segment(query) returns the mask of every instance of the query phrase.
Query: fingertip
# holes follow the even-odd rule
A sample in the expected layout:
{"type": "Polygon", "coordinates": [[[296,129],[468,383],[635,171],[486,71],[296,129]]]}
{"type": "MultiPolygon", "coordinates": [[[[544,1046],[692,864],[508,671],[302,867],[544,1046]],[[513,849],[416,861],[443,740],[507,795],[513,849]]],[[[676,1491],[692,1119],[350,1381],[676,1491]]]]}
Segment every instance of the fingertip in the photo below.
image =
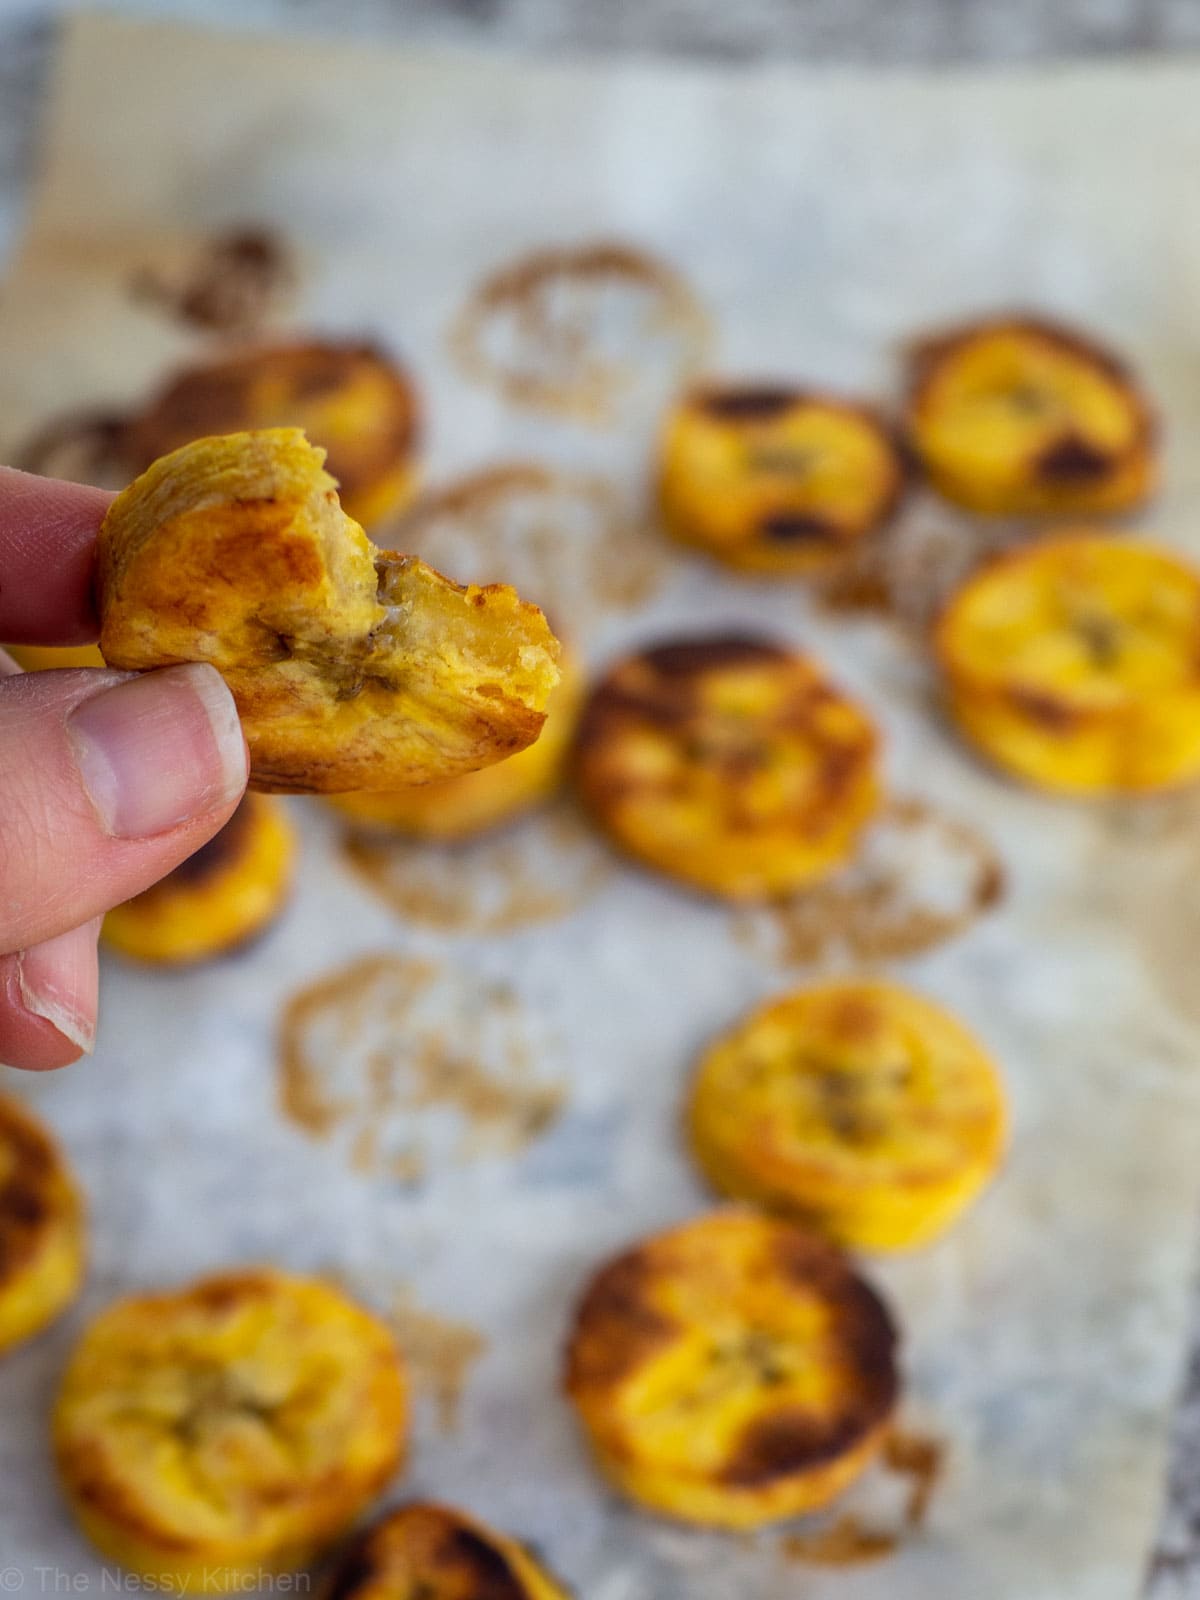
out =
{"type": "Polygon", "coordinates": [[[78,928],[0,959],[0,1061],[25,1070],[52,1070],[70,1064],[93,1050],[96,1032],[98,988],[97,918],[78,928]]]}

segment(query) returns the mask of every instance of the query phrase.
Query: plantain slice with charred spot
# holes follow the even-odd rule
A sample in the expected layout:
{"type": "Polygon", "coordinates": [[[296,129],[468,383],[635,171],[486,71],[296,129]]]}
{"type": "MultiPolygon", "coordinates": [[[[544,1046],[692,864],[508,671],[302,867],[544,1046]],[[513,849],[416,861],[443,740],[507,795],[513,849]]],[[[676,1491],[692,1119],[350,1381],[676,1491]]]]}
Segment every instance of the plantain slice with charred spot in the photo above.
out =
{"type": "Polygon", "coordinates": [[[78,1293],[85,1267],[85,1216],[80,1194],[66,1164],[48,1130],[15,1100],[0,1096],[0,1354],[41,1331],[65,1310],[78,1293]]]}
{"type": "Polygon", "coordinates": [[[959,727],[975,746],[1009,772],[1037,786],[1082,795],[1147,792],[1179,786],[1200,779],[1200,574],[1171,551],[1140,540],[1081,533],[1014,550],[985,566],[954,594],[939,620],[934,639],[950,709],[959,727]]]}
{"type": "Polygon", "coordinates": [[[648,648],[619,662],[595,688],[584,711],[577,743],[576,770],[581,797],[600,824],[624,850],[663,873],[731,901],[753,901],[782,896],[829,873],[848,857],[879,800],[876,731],[865,712],[831,685],[815,661],[773,643],[740,637],[699,636],[648,648]]]}
{"type": "Polygon", "coordinates": [[[909,437],[934,488],[951,500],[983,515],[1044,515],[1117,513],[1141,504],[1156,488],[1159,473],[1156,417],[1134,376],[1121,359],[1083,334],[1042,318],[1014,316],[983,319],[918,342],[911,357],[908,402],[909,437]]]}
{"type": "Polygon", "coordinates": [[[433,840],[454,841],[472,837],[507,822],[538,805],[559,790],[582,699],[583,681],[579,666],[565,653],[560,658],[560,680],[549,698],[545,723],[536,741],[524,750],[486,768],[446,780],[384,794],[365,793],[331,796],[329,802],[337,811],[365,829],[433,840]]]}
{"type": "Polygon", "coordinates": [[[885,1305],[833,1246],[790,1223],[733,1208],[713,1213],[651,1238],[605,1265],[593,1279],[579,1307],[567,1354],[566,1384],[603,1471],[620,1490],[651,1509],[684,1520],[729,1528],[749,1528],[825,1506],[859,1475],[884,1443],[898,1395],[895,1329],[885,1305]]]}
{"type": "Polygon", "coordinates": [[[541,612],[504,585],[459,587],[416,559],[376,550],[339,505],[335,483],[323,470],[324,454],[293,428],[199,440],[158,461],[112,502],[99,535],[101,648],[109,665],[136,669],[207,660],[221,672],[234,695],[250,750],[252,780],[258,788],[307,792],[380,791],[456,776],[526,748],[538,735],[557,674],[558,645],[541,612]]]}
{"type": "Polygon", "coordinates": [[[898,502],[906,475],[900,450],[885,424],[866,406],[789,386],[707,383],[686,394],[668,418],[659,450],[659,502],[666,529],[680,542],[703,549],[733,567],[760,572],[804,573],[824,568],[886,522],[898,502]]]}
{"type": "Polygon", "coordinates": [[[450,1507],[433,1503],[412,1503],[387,1514],[357,1537],[336,1563],[324,1591],[323,1600],[569,1600],[568,1594],[542,1567],[530,1552],[512,1539],[450,1507]]]}
{"type": "Polygon", "coordinates": [[[693,1083],[686,1115],[690,1141],[700,1165],[721,1192],[803,1221],[846,1247],[869,1250],[903,1249],[930,1241],[945,1229],[993,1175],[1004,1151],[1007,1119],[1002,1083],[990,1058],[971,1034],[941,1008],[895,983],[848,978],[800,990],[763,1006],[712,1045],[704,1055],[693,1083]]]}
{"type": "Polygon", "coordinates": [[[413,498],[418,478],[419,410],[413,382],[394,360],[370,344],[311,341],[251,346],[180,372],[126,426],[121,449],[140,473],[160,457],[202,437],[287,426],[300,428],[328,453],[329,469],[339,483],[341,503],[347,514],[367,528],[404,507],[413,498]]]}
{"type": "Polygon", "coordinates": [[[248,793],[225,826],[197,852],[152,887],[106,914],[102,929],[103,942],[124,955],[150,964],[177,965],[206,960],[234,950],[262,932],[280,912],[290,890],[296,849],[295,831],[281,802],[267,795],[248,793]]]}
{"type": "Polygon", "coordinates": [[[69,1360],[52,1419],[59,1478],[80,1525],[104,1556],[174,1592],[245,1593],[277,1574],[311,1563],[349,1526],[392,1476],[403,1458],[407,1425],[406,1383],[393,1336],[386,1325],[328,1284],[267,1269],[248,1269],[206,1278],[181,1290],[118,1301],[93,1321],[69,1360]]]}

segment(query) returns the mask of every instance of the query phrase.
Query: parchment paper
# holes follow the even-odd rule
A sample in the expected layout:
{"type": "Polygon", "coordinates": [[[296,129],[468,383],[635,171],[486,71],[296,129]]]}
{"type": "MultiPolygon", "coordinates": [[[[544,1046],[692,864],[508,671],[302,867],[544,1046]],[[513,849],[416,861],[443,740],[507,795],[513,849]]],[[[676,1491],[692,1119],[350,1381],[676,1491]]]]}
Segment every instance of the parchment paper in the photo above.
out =
{"type": "MultiPolygon", "coordinates": [[[[957,1010],[996,1050],[1012,1087],[1016,1140],[1004,1176],[944,1242],[914,1257],[869,1265],[901,1308],[911,1417],[949,1443],[948,1468],[926,1528],[883,1565],[831,1571],[788,1563],[776,1533],[741,1541],[671,1528],[616,1504],[596,1478],[556,1384],[572,1297],[605,1253],[706,1203],[677,1137],[681,1085],[705,1038],[792,978],[739,936],[728,914],[621,868],[558,919],[485,935],[400,920],[339,858],[328,814],[297,803],[306,848],[297,893],[281,926],[244,956],[174,977],[108,964],[96,1058],[54,1078],[4,1077],[59,1130],[89,1189],[94,1264],[85,1300],[64,1324],[0,1366],[0,1564],[45,1594],[50,1566],[99,1588],[102,1569],[58,1504],[47,1454],[46,1414],[65,1353],[85,1317],[117,1293],[245,1259],[336,1272],[385,1309],[403,1289],[425,1310],[483,1335],[452,1432],[424,1402],[403,1492],[445,1496],[530,1539],[589,1600],[829,1600],[1124,1600],[1137,1585],[1160,1495],[1166,1425],[1181,1366],[1197,1190],[1200,1006],[1194,982],[1200,837],[1192,806],[1078,808],[1013,788],[975,765],[935,717],[921,654],[880,622],[821,614],[797,587],[734,583],[680,558],[637,612],[611,611],[584,642],[593,659],[679,624],[745,624],[811,645],[880,715],[895,787],[935,798],[985,832],[1009,867],[1006,900],[962,937],[894,970],[957,1010]],[[503,1034],[491,1067],[559,1087],[562,1110],[546,1131],[496,1149],[455,1142],[453,1107],[435,1109],[421,1174],[368,1163],[281,1115],[275,1064],[279,1008],[307,980],[368,952],[433,963],[444,1032],[476,1012],[503,1034]]],[[[648,440],[640,414],[608,433],[517,412],[455,371],[445,331],[481,273],[533,246],[611,235],[651,248],[684,272],[715,316],[720,366],[887,392],[901,341],[914,330],[992,304],[1029,303],[1103,329],[1141,363],[1169,421],[1167,482],[1152,525],[1199,556],[1200,70],[1153,65],[1003,78],[548,65],[265,42],[88,18],[67,30],[31,231],[0,301],[0,453],[66,407],[130,402],[203,341],[127,291],[130,271],[216,229],[249,222],[279,230],[300,254],[296,324],[385,337],[411,361],[427,396],[432,477],[517,454],[614,475],[632,502],[640,490],[648,440]]]]}

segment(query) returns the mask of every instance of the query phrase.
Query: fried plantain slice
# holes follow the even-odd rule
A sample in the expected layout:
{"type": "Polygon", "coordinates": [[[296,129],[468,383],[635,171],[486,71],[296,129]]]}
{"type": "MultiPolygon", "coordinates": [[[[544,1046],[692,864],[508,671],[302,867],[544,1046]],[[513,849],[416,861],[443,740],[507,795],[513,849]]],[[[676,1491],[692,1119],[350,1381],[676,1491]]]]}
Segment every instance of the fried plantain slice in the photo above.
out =
{"type": "Polygon", "coordinates": [[[557,644],[541,612],[504,585],[460,587],[415,559],[375,550],[338,503],[335,484],[321,467],[325,456],[296,429],[279,429],[197,441],[161,459],[112,502],[99,536],[101,648],[109,665],[137,669],[203,659],[217,667],[233,692],[250,749],[252,781],[260,788],[302,792],[379,791],[455,776],[523,749],[538,736],[556,677],[557,644]]]}
{"type": "Polygon", "coordinates": [[[909,371],[908,418],[910,438],[933,486],[947,498],[976,512],[999,515],[1097,514],[1124,511],[1142,503],[1156,488],[1159,472],[1156,419],[1147,398],[1123,361],[1103,346],[1053,321],[1027,316],[985,318],[924,340],[915,345],[909,371]]]}
{"type": "Polygon", "coordinates": [[[104,1555],[178,1593],[245,1593],[274,1574],[308,1564],[336,1539],[391,1477],[403,1457],[407,1424],[406,1384],[394,1338],[385,1324],[327,1284],[266,1269],[245,1269],[207,1278],[179,1291],[133,1297],[115,1303],[92,1322],[69,1361],[54,1411],[53,1440],[60,1481],[83,1530],[104,1555]]]}
{"type": "Polygon", "coordinates": [[[665,874],[730,900],[749,901],[779,897],[832,871],[851,854],[861,829],[878,805],[877,734],[866,713],[829,683],[814,660],[772,643],[739,637],[699,636],[646,649],[621,661],[595,688],[584,711],[577,744],[576,769],[581,796],[602,827],[629,853],[665,874]]]}
{"type": "Polygon", "coordinates": [[[566,1384],[604,1472],[622,1491],[652,1509],[685,1520],[730,1528],[747,1528],[825,1506],[854,1480],[884,1443],[899,1390],[893,1323],[884,1304],[833,1246],[789,1223],[730,1207],[658,1235],[615,1258],[594,1277],[579,1306],[567,1356],[566,1384]]]}
{"type": "Polygon", "coordinates": [[[206,960],[229,952],[262,932],[278,915],[290,890],[296,847],[295,831],[281,802],[269,796],[248,793],[226,825],[198,851],[151,888],[107,913],[101,930],[105,944],[125,955],[150,964],[177,965],[206,960]]]}
{"type": "Polygon", "coordinates": [[[560,678],[548,701],[546,720],[536,741],[525,750],[481,770],[450,779],[384,794],[364,793],[330,796],[330,805],[366,830],[398,833],[410,837],[447,841],[466,839],[496,827],[539,805],[559,789],[582,698],[583,682],[579,667],[565,654],[560,657],[560,678]]]}
{"type": "Polygon", "coordinates": [[[898,502],[905,476],[902,454],[886,426],[868,407],[786,385],[707,383],[686,394],[668,418],[659,449],[659,501],[666,529],[679,541],[705,550],[733,567],[760,572],[805,573],[824,568],[886,522],[898,502]]]}
{"type": "Polygon", "coordinates": [[[569,1600],[568,1594],[519,1543],[453,1508],[435,1503],[412,1503],[387,1514],[360,1535],[338,1561],[325,1588],[323,1600],[569,1600]]]}
{"type": "Polygon", "coordinates": [[[1001,1081],[989,1057],[967,1030],[939,1007],[895,983],[847,978],[794,992],[755,1011],[705,1052],[692,1087],[686,1118],[692,1150],[719,1191],[803,1221],[846,1247],[871,1250],[899,1249],[925,1243],[944,1231],[992,1175],[1004,1151],[1007,1118],[1001,1081]]]}
{"type": "Polygon", "coordinates": [[[85,1267],[85,1215],[78,1189],[49,1131],[14,1099],[0,1096],[0,1354],[41,1331],[71,1303],[78,1292],[85,1267]]]}
{"type": "Polygon", "coordinates": [[[313,341],[251,346],[180,372],[125,426],[121,449],[139,473],[161,457],[202,437],[282,427],[299,427],[328,453],[329,470],[338,482],[343,510],[367,528],[410,503],[418,482],[419,408],[413,381],[397,363],[371,344],[313,341]]]}
{"type": "Polygon", "coordinates": [[[1200,574],[1169,550],[1135,539],[1080,533],[1014,550],[984,567],[954,594],[939,620],[934,639],[951,711],[962,732],[984,753],[1012,773],[1038,786],[1082,795],[1153,791],[1200,779],[1200,574]]]}

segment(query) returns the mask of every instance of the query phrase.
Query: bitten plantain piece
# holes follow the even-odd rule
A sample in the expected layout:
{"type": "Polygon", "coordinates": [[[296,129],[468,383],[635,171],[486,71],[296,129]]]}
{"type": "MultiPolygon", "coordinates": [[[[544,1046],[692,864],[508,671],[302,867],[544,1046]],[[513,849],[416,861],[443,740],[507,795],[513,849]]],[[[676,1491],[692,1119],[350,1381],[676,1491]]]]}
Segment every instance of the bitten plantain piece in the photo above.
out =
{"type": "Polygon", "coordinates": [[[1200,778],[1200,575],[1173,553],[1141,541],[1082,533],[1012,551],[984,567],[954,595],[939,620],[934,639],[952,714],[966,736],[1000,766],[1035,785],[1081,795],[1152,791],[1185,784],[1200,778]]]}
{"type": "Polygon", "coordinates": [[[878,805],[877,734],[867,714],[830,684],[815,661],[771,643],[738,637],[705,636],[676,640],[622,660],[595,688],[582,716],[575,764],[582,798],[603,828],[628,852],[663,873],[730,900],[751,901],[780,897],[827,874],[850,856],[863,826],[878,805]]]}
{"type": "Polygon", "coordinates": [[[85,1266],[85,1218],[81,1198],[64,1160],[47,1130],[14,1100],[0,1096],[0,1354],[36,1334],[53,1321],[76,1298],[85,1266]]]}
{"type": "Polygon", "coordinates": [[[177,965],[203,961],[231,951],[261,933],[280,912],[290,889],[296,848],[295,831],[281,802],[266,795],[247,794],[227,824],[204,846],[154,886],[106,914],[102,929],[103,942],[122,954],[150,964],[177,965]]]}
{"type": "Polygon", "coordinates": [[[286,426],[301,428],[328,453],[330,471],[337,479],[344,511],[367,528],[404,507],[413,499],[418,477],[416,458],[419,441],[418,401],[412,381],[397,363],[370,344],[313,341],[254,346],[182,371],[128,424],[121,450],[140,472],[160,457],[202,437],[286,426]]]}
{"type": "Polygon", "coordinates": [[[1007,1118],[1002,1083],[989,1057],[967,1030],[940,1008],[899,985],[849,978],[794,992],[756,1011],[706,1051],[693,1084],[687,1116],[692,1149],[719,1191],[805,1222],[846,1247],[870,1250],[900,1249],[928,1242],[943,1231],[991,1177],[1004,1151],[1007,1118]]]}
{"type": "Polygon", "coordinates": [[[301,792],[380,791],[456,776],[527,747],[539,733],[556,676],[557,644],[541,612],[504,585],[460,587],[414,558],[376,550],[339,505],[334,482],[323,470],[324,453],[291,428],[200,440],[158,461],[112,502],[99,536],[101,648],[109,665],[137,669],[203,659],[217,667],[233,692],[250,749],[252,782],[259,788],[301,792]]]}
{"type": "Polygon", "coordinates": [[[894,1324],[880,1299],[833,1246],[789,1223],[730,1208],[700,1218],[643,1242],[603,1267],[583,1295],[568,1349],[566,1383],[604,1473],[626,1494],[654,1510],[688,1521],[729,1528],[749,1528],[826,1506],[860,1474],[885,1441],[898,1393],[894,1324]]]}
{"type": "Polygon", "coordinates": [[[309,1564],[349,1526],[394,1473],[404,1454],[407,1419],[406,1385],[394,1339],[384,1324],[326,1283],[261,1268],[208,1277],[183,1290],[119,1300],[90,1325],[69,1362],[54,1411],[53,1438],[59,1477],[81,1527],[105,1556],[177,1593],[245,1593],[275,1574],[309,1564]]]}
{"type": "Polygon", "coordinates": [[[536,807],[559,789],[582,698],[583,680],[578,666],[565,653],[560,659],[560,679],[550,698],[542,731],[534,743],[517,754],[481,770],[450,779],[384,794],[360,793],[330,797],[330,805],[365,829],[439,841],[458,841],[486,832],[536,807]]]}
{"type": "Polygon", "coordinates": [[[910,439],[934,488],[950,500],[985,515],[1115,514],[1141,504],[1155,489],[1159,475],[1155,415],[1132,373],[1118,357],[1080,333],[1038,317],[1012,316],[984,319],[926,339],[915,346],[909,372],[908,417],[910,439]]]}
{"type": "Polygon", "coordinates": [[[666,529],[679,541],[705,550],[733,567],[761,572],[804,573],[824,568],[886,522],[898,502],[905,476],[902,454],[886,426],[868,407],[786,385],[704,384],[686,394],[669,417],[659,450],[659,500],[666,529]]]}
{"type": "Polygon", "coordinates": [[[455,1509],[435,1503],[413,1503],[393,1511],[365,1530],[339,1559],[325,1588],[325,1600],[571,1600],[568,1594],[520,1544],[455,1509]]]}

